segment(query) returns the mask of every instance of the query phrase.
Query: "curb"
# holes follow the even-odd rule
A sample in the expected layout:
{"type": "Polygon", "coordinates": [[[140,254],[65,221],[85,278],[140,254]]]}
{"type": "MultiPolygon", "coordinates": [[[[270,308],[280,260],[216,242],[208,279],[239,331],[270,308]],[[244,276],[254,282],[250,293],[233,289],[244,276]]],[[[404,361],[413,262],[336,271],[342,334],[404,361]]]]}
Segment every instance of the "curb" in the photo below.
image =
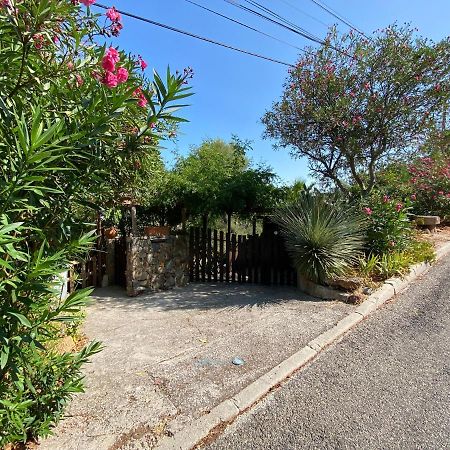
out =
{"type": "MultiPolygon", "coordinates": [[[[393,297],[402,291],[421,275],[427,272],[432,265],[428,263],[420,263],[411,267],[409,274],[402,278],[391,278],[385,281],[382,287],[373,293],[352,312],[341,320],[334,326],[309,342],[300,350],[285,360],[232,397],[222,402],[205,415],[195,420],[187,427],[176,433],[171,437],[164,438],[155,446],[155,450],[191,450],[212,432],[230,423],[238,416],[247,410],[296,371],[300,369],[313,359],[324,349],[342,337],[352,328],[393,297]]],[[[436,250],[436,262],[450,253],[450,242],[436,250]]]]}

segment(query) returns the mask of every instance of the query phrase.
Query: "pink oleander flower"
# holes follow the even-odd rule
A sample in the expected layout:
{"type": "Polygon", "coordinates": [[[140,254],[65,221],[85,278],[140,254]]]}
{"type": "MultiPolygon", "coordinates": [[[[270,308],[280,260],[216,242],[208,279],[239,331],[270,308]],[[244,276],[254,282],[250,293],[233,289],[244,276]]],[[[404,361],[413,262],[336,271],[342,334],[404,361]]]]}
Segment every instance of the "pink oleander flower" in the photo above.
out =
{"type": "Polygon", "coordinates": [[[373,211],[370,209],[372,208],[366,207],[362,210],[368,215],[371,215],[373,211]]]}
{"type": "Polygon", "coordinates": [[[389,202],[390,198],[388,195],[384,195],[383,198],[383,202],[385,203],[389,202]]]}
{"type": "Polygon", "coordinates": [[[118,51],[113,47],[109,47],[109,48],[106,53],[107,56],[117,64],[118,63],[120,59],[120,55],[118,51]]]}
{"type": "Polygon", "coordinates": [[[53,43],[56,44],[59,42],[59,37],[56,35],[55,34],[52,38],[53,43]]]}
{"type": "Polygon", "coordinates": [[[141,107],[147,107],[145,106],[149,103],[148,102],[143,92],[141,87],[139,87],[133,92],[133,96],[138,98],[139,99],[137,104],[141,107]]]}
{"type": "Polygon", "coordinates": [[[440,195],[444,195],[444,192],[443,191],[439,191],[438,194],[440,195]]]}
{"type": "Polygon", "coordinates": [[[116,64],[119,62],[120,58],[118,51],[112,47],[110,47],[107,51],[102,60],[102,67],[108,72],[115,72],[116,68],[116,64]]]}
{"type": "Polygon", "coordinates": [[[95,3],[96,0],[80,0],[80,2],[86,6],[90,6],[95,3]]]}
{"type": "Polygon", "coordinates": [[[11,6],[10,0],[0,0],[0,7],[5,7],[7,8],[11,6]]]}
{"type": "Polygon", "coordinates": [[[416,194],[412,194],[410,198],[411,198],[412,201],[415,201],[417,197],[416,198],[416,194]]]}
{"type": "Polygon", "coordinates": [[[145,70],[148,65],[147,64],[143,58],[139,55],[139,59],[138,63],[141,69],[144,70],[145,70]]]}
{"type": "Polygon", "coordinates": [[[75,75],[76,81],[76,83],[78,87],[81,87],[84,83],[84,81],[82,77],[78,74],[75,75]]]}
{"type": "Polygon", "coordinates": [[[399,212],[403,207],[404,206],[400,203],[397,203],[396,206],[396,211],[399,212]]]}
{"type": "Polygon", "coordinates": [[[106,17],[109,19],[113,22],[117,22],[121,21],[121,14],[117,11],[115,7],[114,6],[110,8],[109,8],[106,13],[106,17]]]}
{"type": "Polygon", "coordinates": [[[129,76],[128,70],[125,68],[122,67],[118,69],[117,74],[117,79],[118,83],[122,83],[126,82],[129,76]]]}
{"type": "Polygon", "coordinates": [[[114,73],[107,71],[103,76],[101,82],[109,88],[113,88],[117,86],[118,85],[118,81],[117,77],[114,73]]]}

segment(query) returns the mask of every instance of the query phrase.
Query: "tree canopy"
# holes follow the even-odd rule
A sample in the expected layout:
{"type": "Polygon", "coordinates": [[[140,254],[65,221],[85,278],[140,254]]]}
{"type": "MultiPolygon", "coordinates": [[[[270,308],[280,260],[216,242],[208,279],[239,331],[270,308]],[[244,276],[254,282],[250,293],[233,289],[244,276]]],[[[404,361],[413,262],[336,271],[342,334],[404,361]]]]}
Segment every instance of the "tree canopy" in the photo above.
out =
{"type": "Polygon", "coordinates": [[[417,36],[415,30],[408,26],[400,27],[395,25],[376,32],[370,40],[352,32],[340,36],[335,29],[330,32],[323,46],[317,50],[312,49],[298,60],[297,64],[289,73],[281,100],[277,101],[262,119],[266,127],[265,136],[276,139],[279,147],[288,148],[294,157],[308,157],[310,170],[323,181],[333,183],[346,193],[350,184],[356,184],[361,192],[369,193],[375,185],[377,167],[388,159],[399,158],[416,150],[425,140],[440,118],[449,101],[450,61],[450,42],[449,38],[436,43],[417,36]]]}

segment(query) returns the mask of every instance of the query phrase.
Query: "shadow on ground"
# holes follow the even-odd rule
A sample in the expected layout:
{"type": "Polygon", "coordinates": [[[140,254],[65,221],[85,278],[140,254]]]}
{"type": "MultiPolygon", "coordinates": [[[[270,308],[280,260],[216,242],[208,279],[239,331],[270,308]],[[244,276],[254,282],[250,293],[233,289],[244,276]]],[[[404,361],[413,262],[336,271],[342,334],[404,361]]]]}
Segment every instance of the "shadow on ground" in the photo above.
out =
{"type": "Polygon", "coordinates": [[[98,289],[93,293],[97,305],[108,308],[156,308],[164,310],[202,310],[232,308],[230,309],[260,307],[294,301],[308,302],[312,301],[316,302],[320,300],[303,293],[294,288],[288,287],[275,287],[250,284],[197,283],[168,291],[152,292],[145,292],[135,297],[128,297],[123,289],[119,287],[113,287],[98,289]]]}

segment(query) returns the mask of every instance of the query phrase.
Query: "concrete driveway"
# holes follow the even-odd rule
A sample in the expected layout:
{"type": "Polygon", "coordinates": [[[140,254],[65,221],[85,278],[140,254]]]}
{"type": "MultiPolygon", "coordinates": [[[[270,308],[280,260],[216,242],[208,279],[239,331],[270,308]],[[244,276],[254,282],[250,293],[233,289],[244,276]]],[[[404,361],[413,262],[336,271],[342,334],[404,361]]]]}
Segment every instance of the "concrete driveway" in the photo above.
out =
{"type": "Polygon", "coordinates": [[[252,285],[193,284],[185,288],[148,294],[133,298],[128,297],[119,289],[104,288],[96,291],[93,304],[89,308],[84,330],[89,338],[102,341],[105,349],[93,357],[91,363],[86,366],[86,393],[78,395],[70,407],[66,419],[61,422],[55,436],[42,442],[41,450],[112,450],[151,447],[161,435],[177,431],[188,421],[200,416],[225,399],[234,394],[302,347],[310,340],[329,328],[351,311],[352,306],[337,302],[314,299],[292,288],[269,287],[252,285]],[[231,363],[236,356],[246,362],[241,367],[231,363]]]}

